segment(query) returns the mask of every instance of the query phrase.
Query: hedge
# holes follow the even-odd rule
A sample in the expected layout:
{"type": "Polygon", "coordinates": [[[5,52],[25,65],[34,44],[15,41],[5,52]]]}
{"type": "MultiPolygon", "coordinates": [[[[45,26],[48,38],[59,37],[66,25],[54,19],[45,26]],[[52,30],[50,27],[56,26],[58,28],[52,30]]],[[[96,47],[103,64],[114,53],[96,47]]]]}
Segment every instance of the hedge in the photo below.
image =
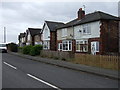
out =
{"type": "Polygon", "coordinates": [[[30,54],[31,48],[34,46],[29,45],[28,46],[24,46],[22,50],[22,53],[25,54],[30,54]]]}
{"type": "Polygon", "coordinates": [[[25,46],[21,48],[22,47],[19,47],[20,51],[22,51],[23,54],[32,55],[32,56],[39,55],[40,55],[40,51],[44,48],[43,47],[42,45],[37,45],[33,46],[30,45],[26,46],[25,46]]]}
{"type": "Polygon", "coordinates": [[[10,43],[8,44],[7,45],[7,49],[13,52],[18,52],[18,45],[14,43],[10,43]]]}
{"type": "Polygon", "coordinates": [[[42,49],[43,48],[42,45],[36,45],[32,47],[30,53],[30,55],[35,56],[36,55],[40,55],[40,52],[42,49]]]}

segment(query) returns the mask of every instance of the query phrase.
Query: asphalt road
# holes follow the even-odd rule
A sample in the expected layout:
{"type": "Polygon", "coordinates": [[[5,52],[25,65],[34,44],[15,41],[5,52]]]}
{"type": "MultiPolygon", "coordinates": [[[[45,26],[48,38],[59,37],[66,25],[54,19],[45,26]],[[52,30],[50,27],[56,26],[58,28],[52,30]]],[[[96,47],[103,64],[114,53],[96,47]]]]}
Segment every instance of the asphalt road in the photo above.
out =
{"type": "Polygon", "coordinates": [[[2,87],[5,88],[53,88],[57,89],[66,88],[118,88],[118,82],[119,81],[108,78],[91,74],[89,74],[84,72],[76,71],[60,67],[52,65],[46,64],[39,62],[30,60],[16,56],[5,53],[4,52],[2,59],[3,72],[2,83],[3,81],[2,87]]]}

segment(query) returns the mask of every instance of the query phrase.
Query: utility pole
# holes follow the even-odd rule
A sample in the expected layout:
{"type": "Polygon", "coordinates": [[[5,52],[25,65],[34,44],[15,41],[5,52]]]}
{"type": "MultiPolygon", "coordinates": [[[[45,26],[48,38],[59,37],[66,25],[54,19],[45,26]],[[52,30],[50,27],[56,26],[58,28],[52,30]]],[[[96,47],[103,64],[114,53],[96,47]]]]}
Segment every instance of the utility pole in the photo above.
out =
{"type": "Polygon", "coordinates": [[[6,27],[4,27],[4,43],[6,43],[6,27]]]}

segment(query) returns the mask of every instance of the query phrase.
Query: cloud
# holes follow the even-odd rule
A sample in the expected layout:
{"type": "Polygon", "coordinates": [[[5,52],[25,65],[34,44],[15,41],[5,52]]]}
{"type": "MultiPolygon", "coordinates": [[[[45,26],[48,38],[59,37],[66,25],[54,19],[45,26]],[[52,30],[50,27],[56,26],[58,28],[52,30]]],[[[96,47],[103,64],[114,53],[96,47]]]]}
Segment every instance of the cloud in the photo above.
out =
{"type": "MultiPolygon", "coordinates": [[[[3,30],[3,27],[6,27],[7,31],[7,41],[10,42],[10,41],[17,42],[17,38],[19,33],[24,32],[29,27],[43,28],[42,27],[42,26],[45,20],[49,20],[58,21],[67,22],[77,17],[77,13],[78,9],[82,7],[82,9],[84,4],[86,6],[85,11],[86,9],[86,14],[89,13],[94,12],[96,10],[100,10],[106,12],[110,14],[118,16],[117,15],[118,12],[117,7],[117,2],[2,2],[2,8],[0,8],[0,12],[2,12],[2,15],[0,16],[0,20],[2,20],[0,24],[0,29],[3,30]]],[[[0,37],[3,33],[3,31],[0,31],[0,37]]],[[[0,43],[2,40],[3,39],[0,39],[0,43]]]]}

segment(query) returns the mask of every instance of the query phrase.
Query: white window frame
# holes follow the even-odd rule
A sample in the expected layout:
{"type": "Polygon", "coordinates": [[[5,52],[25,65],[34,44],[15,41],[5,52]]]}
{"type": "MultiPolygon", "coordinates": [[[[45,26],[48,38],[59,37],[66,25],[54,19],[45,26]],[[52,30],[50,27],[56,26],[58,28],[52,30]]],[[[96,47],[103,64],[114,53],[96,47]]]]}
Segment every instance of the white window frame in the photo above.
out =
{"type": "Polygon", "coordinates": [[[99,46],[100,48],[99,41],[94,41],[90,43],[95,45],[95,49],[93,53],[92,50],[92,45],[91,47],[91,51],[92,55],[94,52],[96,55],[96,52],[99,52],[99,46]],[[96,50],[97,42],[98,44],[98,50],[96,50]]]}
{"type": "Polygon", "coordinates": [[[28,34],[28,40],[30,40],[30,34],[28,34]]]}
{"type": "Polygon", "coordinates": [[[62,42],[62,51],[72,51],[72,41],[68,40],[62,42]],[[67,48],[68,48],[68,50],[64,50],[64,42],[67,42],[67,48]],[[71,44],[71,47],[70,46],[69,44],[71,44]],[[71,49],[70,49],[71,48],[71,49]]]}
{"type": "Polygon", "coordinates": [[[44,43],[43,41],[43,49],[45,50],[49,50],[50,48],[50,46],[49,41],[45,41],[44,43]],[[44,47],[46,44],[46,48],[44,47]]]}
{"type": "Polygon", "coordinates": [[[58,43],[58,50],[61,51],[63,47],[63,46],[62,43],[58,43]],[[59,47],[61,47],[62,45],[62,48],[59,47]]]}
{"type": "Polygon", "coordinates": [[[91,26],[87,24],[85,24],[84,26],[83,24],[83,29],[82,33],[85,34],[91,34],[91,26]],[[85,29],[85,33],[84,31],[85,29]]]}
{"type": "Polygon", "coordinates": [[[62,37],[66,37],[67,35],[67,28],[63,28],[65,29],[62,29],[62,37]]]}
{"type": "Polygon", "coordinates": [[[80,40],[76,40],[76,47],[77,47],[78,44],[80,49],[80,45],[82,45],[80,44],[85,45],[85,41],[87,42],[86,45],[87,43],[87,50],[86,51],[84,50],[80,51],[82,50],[77,50],[77,48],[76,48],[76,52],[88,52],[88,44],[88,40],[80,40]]]}

